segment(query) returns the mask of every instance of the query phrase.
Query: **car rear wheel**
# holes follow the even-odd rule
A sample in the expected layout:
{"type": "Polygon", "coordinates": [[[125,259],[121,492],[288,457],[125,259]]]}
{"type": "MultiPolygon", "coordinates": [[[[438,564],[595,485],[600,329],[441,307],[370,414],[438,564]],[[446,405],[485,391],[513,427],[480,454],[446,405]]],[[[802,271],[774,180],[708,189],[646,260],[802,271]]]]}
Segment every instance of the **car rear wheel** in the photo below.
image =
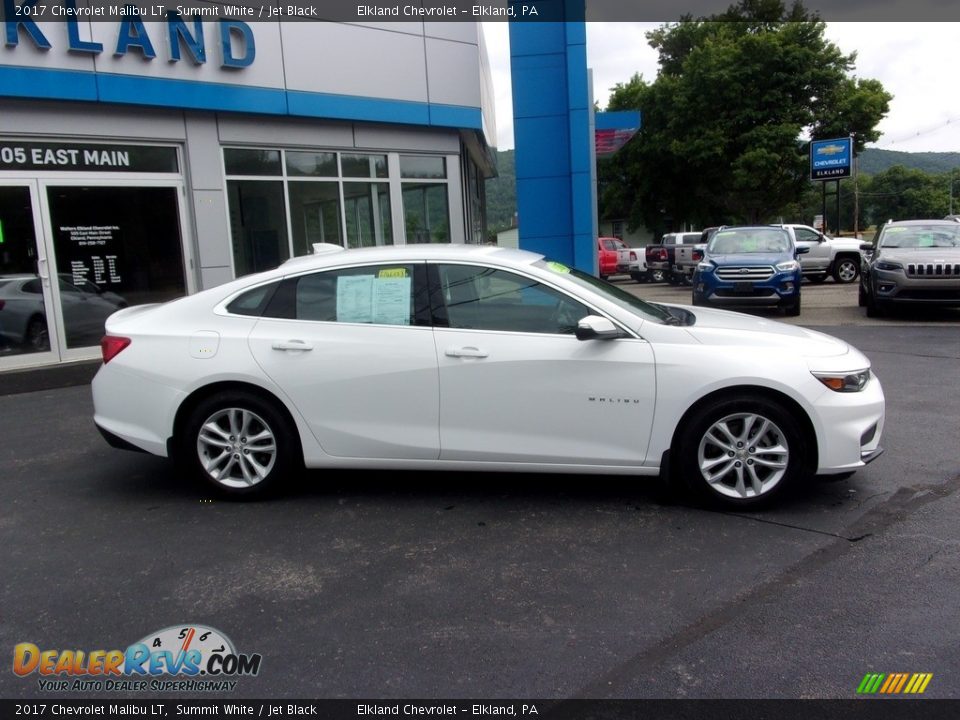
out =
{"type": "Polygon", "coordinates": [[[834,280],[838,283],[844,284],[848,284],[856,281],[859,276],[859,260],[849,257],[841,257],[836,262],[833,271],[834,280]]]}
{"type": "Polygon", "coordinates": [[[195,475],[214,486],[224,495],[247,496],[261,494],[275,486],[282,477],[291,475],[302,463],[302,453],[296,438],[296,430],[274,404],[254,394],[241,391],[230,391],[213,396],[203,401],[194,409],[184,427],[179,446],[181,460],[188,464],[195,475]]]}
{"type": "Polygon", "coordinates": [[[664,272],[661,270],[648,270],[648,280],[651,282],[658,283],[664,281],[664,272]]]}
{"type": "Polygon", "coordinates": [[[808,454],[803,434],[790,412],[778,402],[764,397],[748,395],[742,398],[720,399],[701,408],[685,425],[676,456],[678,469],[685,484],[695,495],[712,503],[738,508],[765,504],[810,472],[806,458],[808,454]]]}
{"type": "Polygon", "coordinates": [[[50,343],[48,329],[45,318],[37,316],[31,319],[28,324],[24,336],[24,347],[30,351],[35,352],[46,351],[50,349],[50,343]]]}

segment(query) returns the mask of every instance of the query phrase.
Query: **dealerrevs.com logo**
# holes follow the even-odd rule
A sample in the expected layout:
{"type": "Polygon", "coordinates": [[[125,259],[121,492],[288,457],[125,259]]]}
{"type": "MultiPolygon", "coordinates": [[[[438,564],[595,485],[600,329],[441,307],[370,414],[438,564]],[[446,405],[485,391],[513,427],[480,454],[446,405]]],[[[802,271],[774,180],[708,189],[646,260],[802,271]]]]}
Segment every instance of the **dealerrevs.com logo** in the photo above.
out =
{"type": "Polygon", "coordinates": [[[196,624],[166,627],[121,650],[72,650],[42,649],[33,643],[25,642],[15,645],[13,655],[13,672],[22,678],[38,674],[38,683],[40,691],[122,691],[219,692],[235,690],[239,677],[258,675],[262,659],[262,655],[238,653],[229,637],[214,628],[196,624]]]}

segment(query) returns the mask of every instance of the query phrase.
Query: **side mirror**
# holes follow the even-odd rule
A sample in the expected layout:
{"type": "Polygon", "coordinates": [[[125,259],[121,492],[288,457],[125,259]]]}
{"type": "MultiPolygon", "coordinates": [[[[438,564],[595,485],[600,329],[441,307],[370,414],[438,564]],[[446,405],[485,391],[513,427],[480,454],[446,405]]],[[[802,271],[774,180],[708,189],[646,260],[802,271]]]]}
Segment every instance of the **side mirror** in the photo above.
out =
{"type": "Polygon", "coordinates": [[[578,340],[590,340],[594,339],[603,340],[615,339],[621,336],[621,332],[611,320],[602,317],[593,315],[582,318],[578,323],[575,334],[578,340]]]}
{"type": "Polygon", "coordinates": [[[824,233],[820,232],[819,234],[818,232],[818,242],[824,242],[828,239],[827,238],[824,233]]]}
{"type": "Polygon", "coordinates": [[[810,253],[810,247],[806,245],[799,245],[795,248],[798,255],[810,253]]]}

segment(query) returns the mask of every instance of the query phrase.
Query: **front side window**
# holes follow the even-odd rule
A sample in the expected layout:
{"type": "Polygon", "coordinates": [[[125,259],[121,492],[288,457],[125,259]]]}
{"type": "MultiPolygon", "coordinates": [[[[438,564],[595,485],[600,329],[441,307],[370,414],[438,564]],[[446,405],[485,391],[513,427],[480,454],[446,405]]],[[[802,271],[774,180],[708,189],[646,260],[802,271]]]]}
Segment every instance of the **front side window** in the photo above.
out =
{"type": "Polygon", "coordinates": [[[466,265],[438,265],[439,283],[434,292],[433,307],[446,310],[446,318],[440,313],[436,323],[452,328],[531,333],[573,334],[580,320],[591,313],[587,307],[560,292],[529,278],[505,271],[486,267],[466,265]]]}
{"type": "Polygon", "coordinates": [[[811,230],[803,228],[795,228],[795,234],[798,241],[817,242],[819,239],[819,234],[811,230]]]}

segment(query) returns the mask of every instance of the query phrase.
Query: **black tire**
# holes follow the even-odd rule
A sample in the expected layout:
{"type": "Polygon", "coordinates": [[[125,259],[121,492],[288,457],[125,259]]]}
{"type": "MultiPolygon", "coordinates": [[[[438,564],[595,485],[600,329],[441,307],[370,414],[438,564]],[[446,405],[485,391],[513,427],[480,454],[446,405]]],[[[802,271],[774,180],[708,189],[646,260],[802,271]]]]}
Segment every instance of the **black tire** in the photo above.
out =
{"type": "Polygon", "coordinates": [[[50,343],[47,323],[45,318],[41,316],[35,316],[31,318],[26,327],[24,335],[23,344],[24,348],[31,352],[42,352],[50,350],[50,343]]]}
{"type": "Polygon", "coordinates": [[[672,458],[676,475],[693,497],[711,504],[734,509],[752,508],[764,505],[781,496],[793,485],[812,476],[813,470],[808,459],[810,455],[804,435],[793,414],[781,403],[762,396],[747,394],[741,397],[717,399],[700,407],[686,420],[672,458]],[[708,437],[708,431],[724,421],[733,439],[719,438],[732,450],[724,451],[708,437]],[[714,483],[709,481],[701,469],[701,462],[708,464],[707,471],[719,467],[714,483]],[[787,450],[784,468],[768,467],[759,460],[782,463],[784,453],[777,451],[778,446],[787,450]],[[767,430],[761,435],[764,420],[768,421],[767,430]],[[751,416],[757,418],[752,423],[747,420],[751,416]],[[738,486],[738,478],[743,478],[742,485],[738,486]]]}
{"type": "Polygon", "coordinates": [[[706,306],[707,304],[701,293],[694,292],[692,294],[692,298],[691,302],[693,306],[706,306]]]}
{"type": "Polygon", "coordinates": [[[867,296],[866,292],[862,283],[858,287],[858,307],[867,307],[867,296]]]}
{"type": "Polygon", "coordinates": [[[794,300],[782,306],[785,316],[792,317],[800,316],[801,312],[801,299],[799,295],[794,300]]]}
{"type": "Polygon", "coordinates": [[[668,272],[670,273],[665,273],[665,276],[668,283],[673,286],[680,284],[681,280],[679,276],[672,272],[668,272]]]}
{"type": "Polygon", "coordinates": [[[837,258],[834,264],[832,275],[835,281],[840,284],[849,284],[856,281],[859,277],[860,269],[860,259],[850,256],[842,256],[837,258]]]}
{"type": "Polygon", "coordinates": [[[228,390],[202,400],[189,415],[177,440],[177,460],[192,474],[227,497],[250,497],[263,495],[273,490],[285,479],[289,479],[303,467],[303,456],[296,428],[277,404],[254,393],[242,390],[228,390]],[[215,462],[213,442],[224,442],[223,462],[215,462]],[[250,436],[230,433],[232,420],[243,418],[243,428],[238,421],[232,429],[247,429],[250,436]],[[269,439],[253,440],[265,432],[273,437],[273,452],[258,449],[270,447],[269,439]],[[201,438],[201,430],[215,423],[223,434],[208,431],[201,438]],[[213,461],[209,473],[202,458],[213,461]],[[227,475],[217,478],[214,473],[223,474],[225,470],[227,475]],[[229,444],[234,452],[231,460],[229,444]],[[262,468],[262,478],[256,468],[262,468]],[[248,481],[248,472],[254,481],[248,481]]]}
{"type": "Polygon", "coordinates": [[[866,316],[870,318],[879,318],[885,316],[887,313],[885,304],[878,301],[871,295],[868,295],[866,299],[866,316]]]}
{"type": "Polygon", "coordinates": [[[600,274],[599,278],[604,281],[609,281],[609,277],[608,275],[600,274]]]}
{"type": "Polygon", "coordinates": [[[662,270],[648,270],[647,273],[648,282],[654,283],[658,283],[663,282],[664,278],[664,274],[662,270]]]}
{"type": "Polygon", "coordinates": [[[645,273],[634,272],[630,274],[631,279],[638,283],[643,283],[647,281],[647,277],[645,273]]]}

